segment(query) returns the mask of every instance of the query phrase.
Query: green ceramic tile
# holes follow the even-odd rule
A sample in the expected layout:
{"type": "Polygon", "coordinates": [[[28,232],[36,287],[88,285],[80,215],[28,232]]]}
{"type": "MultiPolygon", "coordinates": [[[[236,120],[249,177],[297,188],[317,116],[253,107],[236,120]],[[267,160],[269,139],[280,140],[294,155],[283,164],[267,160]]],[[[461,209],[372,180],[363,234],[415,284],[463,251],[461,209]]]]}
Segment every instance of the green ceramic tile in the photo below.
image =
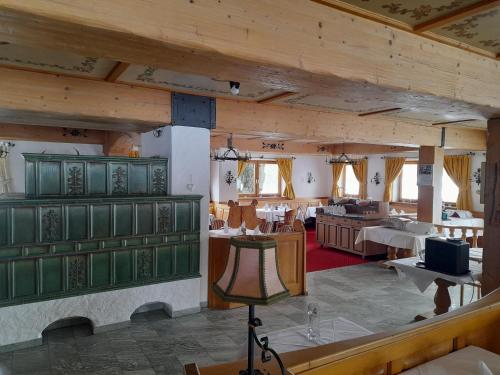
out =
{"type": "Polygon", "coordinates": [[[36,162],[34,161],[25,161],[25,194],[28,196],[36,196],[36,162]]]}
{"type": "Polygon", "coordinates": [[[6,248],[0,249],[0,259],[10,258],[17,257],[22,255],[22,248],[20,247],[18,248],[6,248]]]}
{"type": "Polygon", "coordinates": [[[105,195],[107,192],[107,185],[108,181],[107,172],[107,163],[89,162],[87,165],[87,179],[88,195],[105,195]]]}
{"type": "Polygon", "coordinates": [[[13,218],[12,225],[13,239],[12,243],[17,245],[24,244],[32,243],[36,242],[36,207],[15,207],[13,210],[13,218]]]}
{"type": "Polygon", "coordinates": [[[132,246],[136,247],[142,245],[143,242],[142,237],[138,237],[140,238],[134,238],[126,239],[124,242],[124,246],[128,247],[132,246]]]}
{"type": "Polygon", "coordinates": [[[111,195],[125,195],[129,193],[128,183],[129,175],[128,164],[124,163],[111,163],[110,167],[111,171],[111,195]]]}
{"type": "Polygon", "coordinates": [[[148,164],[131,163],[129,170],[129,194],[146,194],[148,190],[148,185],[147,187],[148,179],[148,164]]]}
{"type": "Polygon", "coordinates": [[[3,246],[7,246],[8,244],[8,232],[9,228],[8,223],[8,212],[7,208],[0,208],[0,247],[3,246]]]}
{"type": "Polygon", "coordinates": [[[163,242],[163,238],[158,236],[154,236],[156,237],[147,237],[147,244],[159,244],[163,242]]]}
{"type": "Polygon", "coordinates": [[[154,275],[153,273],[154,257],[154,253],[152,248],[141,249],[136,251],[136,266],[137,280],[142,281],[152,279],[154,275]]]}
{"type": "Polygon", "coordinates": [[[193,202],[193,214],[192,218],[193,222],[193,226],[192,227],[194,231],[198,231],[200,228],[200,203],[198,202],[193,202]]]}
{"type": "Polygon", "coordinates": [[[198,273],[199,271],[199,261],[200,255],[199,244],[195,243],[194,243],[190,245],[190,253],[191,267],[190,272],[193,273],[198,273]]]}
{"type": "Polygon", "coordinates": [[[184,234],[184,241],[195,241],[199,239],[199,233],[186,233],[188,234],[184,234]]]}
{"type": "Polygon", "coordinates": [[[88,220],[87,215],[87,205],[68,205],[66,208],[66,240],[75,241],[86,239],[88,238],[87,224],[88,220]]]}
{"type": "Polygon", "coordinates": [[[157,250],[157,272],[159,277],[171,277],[173,272],[172,268],[173,264],[172,263],[172,258],[173,252],[171,246],[164,247],[159,247],[157,250]]]}
{"type": "Polygon", "coordinates": [[[13,279],[14,283],[14,298],[33,296],[37,295],[37,285],[36,280],[37,276],[36,269],[36,260],[32,259],[27,260],[19,260],[14,263],[14,275],[13,279]]]}
{"type": "Polygon", "coordinates": [[[128,203],[126,204],[116,204],[114,211],[115,211],[114,222],[115,229],[114,234],[116,236],[129,236],[133,234],[133,225],[132,227],[133,219],[133,203],[128,203]]]}
{"type": "Polygon", "coordinates": [[[186,274],[190,272],[190,246],[187,244],[180,244],[174,246],[175,256],[175,275],[181,275],[186,274]]]}
{"type": "Polygon", "coordinates": [[[140,203],[136,205],[136,211],[137,233],[139,235],[151,234],[155,233],[153,220],[154,214],[154,203],[140,203]]]}
{"type": "Polygon", "coordinates": [[[64,194],[71,196],[81,196],[85,194],[85,163],[81,162],[65,162],[64,165],[64,194]]]}
{"type": "Polygon", "coordinates": [[[122,241],[120,240],[108,240],[103,242],[103,248],[107,249],[112,248],[118,248],[122,246],[122,241]]]}
{"type": "Polygon", "coordinates": [[[155,195],[166,195],[167,193],[168,182],[167,178],[168,172],[165,163],[159,164],[161,163],[156,163],[151,166],[151,193],[155,195]]]}
{"type": "Polygon", "coordinates": [[[99,249],[100,243],[99,241],[92,241],[90,242],[83,242],[79,244],[79,247],[80,251],[90,251],[99,249]]]}
{"type": "Polygon", "coordinates": [[[50,246],[48,245],[44,246],[31,246],[26,248],[26,255],[29,256],[41,255],[45,255],[50,253],[50,246]]]}
{"type": "Polygon", "coordinates": [[[40,161],[38,164],[38,182],[37,180],[38,188],[38,194],[45,196],[52,196],[61,195],[61,162],[40,161]]]}
{"type": "Polygon", "coordinates": [[[88,255],[79,255],[77,256],[67,256],[67,280],[68,290],[72,291],[82,289],[86,289],[88,286],[88,255]]]}
{"type": "Polygon", "coordinates": [[[109,285],[111,283],[110,264],[110,253],[95,253],[91,254],[92,264],[92,274],[91,287],[97,287],[109,285]]]}
{"type": "Polygon", "coordinates": [[[75,245],[72,243],[60,243],[55,245],[54,246],[54,252],[57,253],[63,253],[74,252],[75,250],[75,245]]]}
{"type": "Polygon", "coordinates": [[[45,294],[59,292],[63,292],[63,261],[62,257],[49,257],[43,259],[42,264],[42,293],[45,294]]]}
{"type": "Polygon", "coordinates": [[[175,202],[175,232],[186,231],[191,231],[191,202],[187,201],[185,202],[175,202]]]}
{"type": "Polygon", "coordinates": [[[125,251],[116,251],[114,255],[115,261],[114,263],[115,281],[116,284],[121,284],[128,283],[133,281],[132,255],[132,250],[125,251]]]}
{"type": "Polygon", "coordinates": [[[0,262],[0,301],[7,300],[9,296],[8,289],[9,291],[8,284],[9,286],[8,279],[8,265],[10,265],[6,262],[0,262]]]}
{"type": "Polygon", "coordinates": [[[101,239],[108,238],[112,236],[111,225],[111,216],[112,204],[105,204],[101,205],[91,205],[91,226],[92,230],[91,237],[93,239],[101,239]]]}

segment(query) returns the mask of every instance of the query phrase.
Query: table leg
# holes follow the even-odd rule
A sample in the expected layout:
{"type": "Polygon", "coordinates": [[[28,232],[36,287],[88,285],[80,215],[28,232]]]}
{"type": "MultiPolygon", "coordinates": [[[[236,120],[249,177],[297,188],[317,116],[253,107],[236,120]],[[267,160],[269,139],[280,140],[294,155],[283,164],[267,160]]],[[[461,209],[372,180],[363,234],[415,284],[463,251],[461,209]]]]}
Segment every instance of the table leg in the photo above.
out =
{"type": "Polygon", "coordinates": [[[389,246],[387,246],[387,259],[385,260],[378,261],[378,265],[383,268],[389,269],[393,269],[395,267],[386,265],[385,262],[389,260],[396,260],[397,258],[397,250],[399,249],[389,246]]]}
{"type": "Polygon", "coordinates": [[[413,256],[413,250],[411,249],[401,249],[401,256],[400,254],[399,258],[408,258],[413,256]]]}
{"type": "Polygon", "coordinates": [[[448,288],[456,285],[455,283],[439,278],[434,281],[438,288],[434,296],[435,308],[432,313],[428,314],[418,315],[415,318],[416,321],[420,321],[431,317],[436,315],[440,315],[448,312],[451,305],[451,299],[448,288]]]}

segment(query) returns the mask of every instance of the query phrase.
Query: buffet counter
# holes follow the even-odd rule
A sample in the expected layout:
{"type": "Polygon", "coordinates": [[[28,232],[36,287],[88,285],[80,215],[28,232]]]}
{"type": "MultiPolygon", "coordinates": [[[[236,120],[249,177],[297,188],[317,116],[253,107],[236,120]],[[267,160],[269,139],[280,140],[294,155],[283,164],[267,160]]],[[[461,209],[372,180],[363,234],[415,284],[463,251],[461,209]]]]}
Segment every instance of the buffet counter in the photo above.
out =
{"type": "MultiPolygon", "coordinates": [[[[292,296],[306,294],[306,278],[305,274],[306,258],[306,247],[305,232],[267,233],[266,235],[274,238],[277,243],[278,260],[280,276],[292,296]]],[[[208,275],[208,307],[214,309],[227,309],[239,307],[244,305],[237,303],[230,303],[222,301],[212,290],[212,284],[217,281],[225,269],[230,247],[230,238],[240,234],[237,229],[230,229],[228,234],[222,230],[213,230],[209,232],[209,257],[208,262],[209,266],[208,275]]],[[[247,234],[253,234],[253,231],[247,229],[247,234]]]]}
{"type": "Polygon", "coordinates": [[[352,214],[341,215],[318,213],[316,220],[316,240],[324,246],[332,247],[341,250],[346,251],[360,255],[364,257],[372,255],[383,254],[387,252],[386,246],[375,242],[367,241],[356,243],[356,238],[363,227],[376,226],[381,224],[381,218],[372,215],[352,214]]]}

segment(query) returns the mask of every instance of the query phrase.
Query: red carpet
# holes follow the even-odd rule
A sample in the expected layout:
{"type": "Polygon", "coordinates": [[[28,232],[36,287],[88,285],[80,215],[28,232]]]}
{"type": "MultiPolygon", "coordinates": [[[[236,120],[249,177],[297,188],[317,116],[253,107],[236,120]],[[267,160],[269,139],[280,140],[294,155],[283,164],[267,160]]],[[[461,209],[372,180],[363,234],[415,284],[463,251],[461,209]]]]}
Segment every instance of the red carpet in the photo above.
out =
{"type": "Polygon", "coordinates": [[[361,264],[369,262],[369,260],[364,259],[360,256],[331,248],[321,248],[319,243],[315,240],[315,230],[307,229],[307,266],[306,268],[307,272],[311,272],[329,269],[361,264]]]}

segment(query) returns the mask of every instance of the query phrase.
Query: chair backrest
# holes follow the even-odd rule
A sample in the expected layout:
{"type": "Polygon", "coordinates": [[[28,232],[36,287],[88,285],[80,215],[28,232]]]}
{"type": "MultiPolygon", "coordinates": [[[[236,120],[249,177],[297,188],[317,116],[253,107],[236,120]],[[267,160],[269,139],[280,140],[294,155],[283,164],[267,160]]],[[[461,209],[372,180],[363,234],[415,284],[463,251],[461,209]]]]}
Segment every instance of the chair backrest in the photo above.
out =
{"type": "Polygon", "coordinates": [[[253,229],[257,227],[260,223],[260,219],[258,219],[256,212],[256,208],[258,204],[258,200],[253,200],[250,205],[242,206],[240,206],[242,211],[241,213],[242,215],[242,221],[244,221],[247,229],[253,229]]]}
{"type": "Polygon", "coordinates": [[[282,225],[276,228],[276,233],[290,232],[294,232],[292,225],[282,225]]]}
{"type": "Polygon", "coordinates": [[[284,224],[287,225],[293,225],[294,220],[297,215],[297,210],[292,209],[294,210],[285,211],[284,224]]]}
{"type": "Polygon", "coordinates": [[[212,230],[218,230],[222,228],[223,228],[224,224],[224,220],[219,219],[215,219],[214,221],[213,219],[211,226],[212,230]]]}
{"type": "Polygon", "coordinates": [[[268,222],[264,219],[263,219],[259,226],[259,228],[260,232],[264,234],[268,234],[272,232],[273,227],[273,223],[269,222],[268,222]]]}

